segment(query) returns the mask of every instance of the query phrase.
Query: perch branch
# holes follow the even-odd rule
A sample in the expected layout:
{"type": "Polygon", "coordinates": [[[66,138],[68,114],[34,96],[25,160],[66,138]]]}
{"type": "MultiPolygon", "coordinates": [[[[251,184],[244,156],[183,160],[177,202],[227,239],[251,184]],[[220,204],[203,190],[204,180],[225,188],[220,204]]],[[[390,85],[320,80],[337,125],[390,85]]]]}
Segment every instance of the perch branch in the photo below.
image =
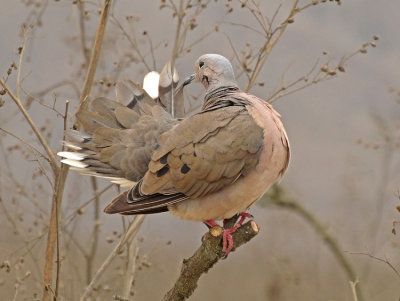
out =
{"type": "MultiPolygon", "coordinates": [[[[222,250],[221,242],[223,229],[221,227],[215,226],[210,229],[209,233],[206,234],[201,245],[189,259],[183,261],[182,268],[179,277],[173,287],[164,297],[163,301],[173,301],[184,300],[190,297],[196,288],[200,276],[214,266],[219,260],[224,258],[225,254],[222,250]]],[[[234,246],[232,250],[233,251],[250,240],[259,233],[259,226],[252,220],[239,227],[232,235],[234,246]]],[[[234,217],[235,221],[238,218],[234,217]]]]}

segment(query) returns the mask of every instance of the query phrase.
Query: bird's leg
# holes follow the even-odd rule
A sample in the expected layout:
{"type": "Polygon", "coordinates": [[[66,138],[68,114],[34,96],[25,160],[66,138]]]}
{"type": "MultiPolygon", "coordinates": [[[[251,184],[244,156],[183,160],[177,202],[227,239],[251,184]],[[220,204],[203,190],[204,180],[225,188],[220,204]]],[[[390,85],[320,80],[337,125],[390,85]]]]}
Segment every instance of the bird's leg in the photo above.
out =
{"type": "MultiPolygon", "coordinates": [[[[253,215],[250,214],[246,212],[242,212],[236,215],[237,216],[236,219],[239,217],[240,217],[240,220],[236,223],[234,224],[241,226],[247,217],[248,218],[253,218],[253,215]]],[[[226,225],[230,219],[224,219],[223,222],[224,227],[225,229],[226,225]]],[[[239,227],[234,228],[236,229],[239,227]]]]}
{"type": "Polygon", "coordinates": [[[209,229],[215,226],[219,226],[219,224],[213,220],[208,220],[204,221],[204,223],[209,229]]]}
{"type": "Polygon", "coordinates": [[[252,216],[251,214],[246,212],[241,212],[243,213],[239,213],[240,219],[238,223],[235,225],[241,226],[247,217],[248,218],[253,218],[253,214],[252,216]]]}
{"type": "MultiPolygon", "coordinates": [[[[254,217],[250,214],[246,212],[242,212],[237,215],[240,216],[240,220],[231,228],[227,229],[224,229],[223,234],[223,249],[222,249],[226,254],[227,255],[229,254],[233,247],[233,239],[231,234],[234,232],[242,225],[246,218],[250,218],[254,217]]],[[[229,219],[224,219],[223,221],[224,227],[229,219]]]]}
{"type": "MultiPolygon", "coordinates": [[[[237,217],[240,217],[239,221],[235,223],[233,227],[227,229],[223,228],[222,239],[223,237],[222,251],[226,253],[227,256],[233,248],[233,242],[232,233],[234,232],[242,225],[246,218],[250,218],[254,217],[250,214],[246,212],[242,212],[237,215],[237,217]]],[[[220,226],[216,221],[212,220],[206,220],[204,223],[209,229],[215,226],[220,226]]],[[[223,222],[224,228],[229,220],[229,219],[224,219],[223,222]]]]}

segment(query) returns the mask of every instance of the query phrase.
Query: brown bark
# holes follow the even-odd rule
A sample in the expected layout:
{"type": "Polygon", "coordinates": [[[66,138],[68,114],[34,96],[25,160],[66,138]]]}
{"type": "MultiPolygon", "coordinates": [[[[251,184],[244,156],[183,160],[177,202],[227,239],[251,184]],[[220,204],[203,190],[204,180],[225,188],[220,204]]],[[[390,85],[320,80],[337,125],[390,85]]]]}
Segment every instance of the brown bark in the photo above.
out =
{"type": "MultiPolygon", "coordinates": [[[[220,227],[216,226],[211,228],[207,234],[204,237],[201,245],[189,259],[183,260],[182,268],[179,277],[173,287],[164,297],[164,301],[170,301],[185,300],[192,295],[197,286],[197,283],[201,275],[206,272],[216,264],[220,260],[226,258],[226,254],[222,250],[222,235],[223,229],[220,227]]],[[[259,226],[252,220],[239,227],[232,235],[234,245],[231,252],[249,241],[259,233],[259,226]]],[[[238,217],[234,217],[235,222],[238,217]]]]}

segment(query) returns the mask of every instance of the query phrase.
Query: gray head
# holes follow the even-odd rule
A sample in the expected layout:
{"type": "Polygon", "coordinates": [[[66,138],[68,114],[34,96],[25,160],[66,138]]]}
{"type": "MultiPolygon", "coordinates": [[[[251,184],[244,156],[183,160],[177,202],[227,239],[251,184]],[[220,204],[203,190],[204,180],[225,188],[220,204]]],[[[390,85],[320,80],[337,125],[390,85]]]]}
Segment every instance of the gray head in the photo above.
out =
{"type": "Polygon", "coordinates": [[[201,82],[207,91],[210,91],[222,86],[228,86],[237,87],[237,83],[236,83],[233,69],[231,64],[228,59],[221,55],[217,54],[205,54],[200,57],[196,60],[195,67],[195,73],[184,84],[188,84],[192,81],[201,82]]]}

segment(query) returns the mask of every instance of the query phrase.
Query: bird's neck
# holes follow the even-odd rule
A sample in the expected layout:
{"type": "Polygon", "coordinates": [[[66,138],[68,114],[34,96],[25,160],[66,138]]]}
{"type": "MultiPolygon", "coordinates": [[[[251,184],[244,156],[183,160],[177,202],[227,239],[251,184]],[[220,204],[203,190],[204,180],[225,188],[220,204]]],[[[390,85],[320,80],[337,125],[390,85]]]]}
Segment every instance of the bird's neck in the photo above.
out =
{"type": "Polygon", "coordinates": [[[232,94],[233,93],[238,92],[240,91],[237,85],[229,85],[225,86],[220,86],[211,90],[208,89],[204,98],[204,103],[202,107],[202,111],[207,110],[211,110],[219,108],[228,106],[235,105],[234,100],[234,99],[228,96],[232,94]]]}

